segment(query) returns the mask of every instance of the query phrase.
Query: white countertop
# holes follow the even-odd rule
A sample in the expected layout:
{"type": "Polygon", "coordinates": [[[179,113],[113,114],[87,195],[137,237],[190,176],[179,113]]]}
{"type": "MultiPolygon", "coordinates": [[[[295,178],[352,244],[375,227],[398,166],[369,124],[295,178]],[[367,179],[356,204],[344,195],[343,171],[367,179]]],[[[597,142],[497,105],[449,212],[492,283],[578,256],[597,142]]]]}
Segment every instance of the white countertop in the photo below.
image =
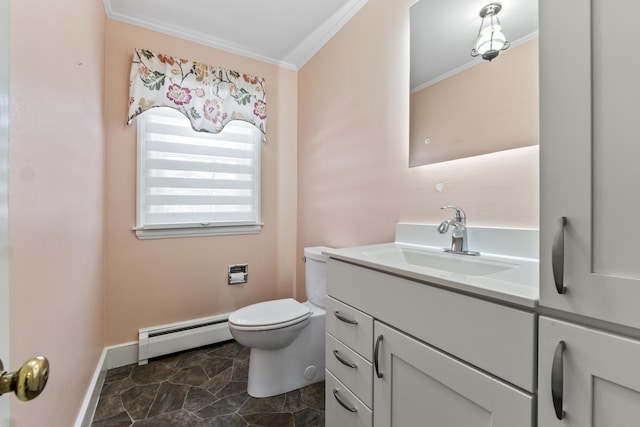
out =
{"type": "Polygon", "coordinates": [[[470,238],[469,249],[481,251],[480,257],[440,253],[442,245],[433,245],[434,241],[442,242],[435,225],[398,224],[395,242],[337,249],[324,250],[323,254],[335,259],[348,262],[403,277],[429,283],[459,291],[510,303],[529,308],[538,307],[539,291],[539,260],[522,256],[501,255],[505,253],[523,255],[537,254],[537,230],[483,229],[469,230],[469,236],[479,236],[476,247],[470,238]],[[440,257],[445,262],[483,263],[508,266],[505,269],[480,275],[465,274],[416,264],[406,260],[402,251],[423,252],[440,257]],[[426,244],[415,244],[415,237],[402,238],[406,241],[397,241],[404,236],[430,236],[427,240],[431,239],[429,232],[438,235],[426,244]],[[498,238],[499,244],[491,236],[501,236],[508,235],[507,239],[498,238]],[[498,254],[484,251],[488,248],[502,253],[498,254]],[[488,242],[483,247],[482,241],[488,242]]]}

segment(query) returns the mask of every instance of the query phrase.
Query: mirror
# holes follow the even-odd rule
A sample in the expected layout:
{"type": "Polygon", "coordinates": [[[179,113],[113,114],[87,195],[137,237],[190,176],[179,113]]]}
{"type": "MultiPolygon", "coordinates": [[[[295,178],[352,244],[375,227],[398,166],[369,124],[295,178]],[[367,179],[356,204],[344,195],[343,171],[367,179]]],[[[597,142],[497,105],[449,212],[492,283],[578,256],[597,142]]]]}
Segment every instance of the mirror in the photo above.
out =
{"type": "Polygon", "coordinates": [[[538,144],[539,139],[538,118],[538,46],[537,42],[538,12],[537,0],[501,0],[502,9],[498,15],[510,46],[490,62],[470,55],[482,20],[479,15],[479,10],[492,0],[419,0],[410,10],[411,41],[410,102],[410,135],[409,166],[412,167],[538,144]]]}

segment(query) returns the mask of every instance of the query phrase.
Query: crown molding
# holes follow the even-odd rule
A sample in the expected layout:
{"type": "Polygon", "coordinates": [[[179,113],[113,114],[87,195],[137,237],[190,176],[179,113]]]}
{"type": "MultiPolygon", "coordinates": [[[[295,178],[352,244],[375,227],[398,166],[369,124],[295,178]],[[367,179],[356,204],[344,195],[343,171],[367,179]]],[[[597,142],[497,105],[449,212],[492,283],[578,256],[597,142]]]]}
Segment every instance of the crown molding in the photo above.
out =
{"type": "Polygon", "coordinates": [[[230,41],[217,38],[204,33],[152,20],[134,18],[114,11],[111,6],[111,0],[104,0],[105,11],[108,18],[125,23],[204,45],[292,70],[297,71],[312,57],[366,4],[369,0],[350,0],[326,21],[286,54],[284,58],[275,58],[266,56],[242,46],[237,45],[230,41]]]}
{"type": "MultiPolygon", "coordinates": [[[[434,78],[410,90],[411,95],[445,79],[483,62],[484,60],[479,56],[466,63],[434,78]]],[[[512,48],[529,41],[538,38],[539,32],[535,31],[516,40],[510,43],[510,48],[512,48]]]]}
{"type": "Polygon", "coordinates": [[[287,62],[295,64],[298,69],[302,68],[350,19],[369,1],[367,0],[350,0],[327,20],[302,41],[283,58],[287,62]]]}

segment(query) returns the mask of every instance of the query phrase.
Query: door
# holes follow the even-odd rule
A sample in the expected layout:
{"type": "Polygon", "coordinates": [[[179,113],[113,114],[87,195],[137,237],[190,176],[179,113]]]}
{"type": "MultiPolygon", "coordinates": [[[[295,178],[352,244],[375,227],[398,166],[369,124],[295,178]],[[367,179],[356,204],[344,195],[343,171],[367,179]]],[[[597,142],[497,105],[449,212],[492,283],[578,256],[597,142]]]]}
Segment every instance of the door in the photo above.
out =
{"type": "MultiPolygon", "coordinates": [[[[9,0],[0,0],[0,358],[9,369],[9,293],[8,248],[8,164],[9,130],[9,46],[10,9],[9,0]]],[[[9,397],[0,398],[0,427],[9,427],[9,397]]]]}
{"type": "Polygon", "coordinates": [[[637,427],[640,419],[640,375],[638,375],[638,362],[640,358],[640,341],[631,339],[562,321],[544,317],[540,317],[538,413],[539,425],[547,427],[559,426],[570,427],[592,426],[597,427],[637,427]]]}
{"type": "Polygon", "coordinates": [[[533,425],[533,397],[396,330],[376,321],[374,326],[376,349],[374,356],[374,427],[406,426],[471,427],[512,427],[516,425],[524,427],[533,425]]]}
{"type": "Polygon", "coordinates": [[[636,18],[640,13],[640,3],[636,0],[540,0],[540,87],[541,129],[540,162],[541,187],[540,250],[541,279],[540,300],[543,306],[640,328],[640,310],[636,307],[640,297],[640,266],[636,247],[640,241],[640,228],[637,223],[640,212],[640,199],[638,195],[640,147],[637,140],[640,133],[640,83],[637,71],[640,67],[640,56],[636,54],[640,31],[636,18]]]}
{"type": "Polygon", "coordinates": [[[21,369],[6,374],[4,370],[11,371],[9,356],[10,335],[9,326],[9,250],[8,189],[9,145],[9,99],[10,19],[10,0],[0,0],[0,394],[7,394],[0,397],[0,427],[10,427],[10,399],[9,394],[14,391],[21,400],[29,400],[38,396],[47,383],[49,369],[47,360],[42,357],[34,358],[24,363],[21,369]]]}

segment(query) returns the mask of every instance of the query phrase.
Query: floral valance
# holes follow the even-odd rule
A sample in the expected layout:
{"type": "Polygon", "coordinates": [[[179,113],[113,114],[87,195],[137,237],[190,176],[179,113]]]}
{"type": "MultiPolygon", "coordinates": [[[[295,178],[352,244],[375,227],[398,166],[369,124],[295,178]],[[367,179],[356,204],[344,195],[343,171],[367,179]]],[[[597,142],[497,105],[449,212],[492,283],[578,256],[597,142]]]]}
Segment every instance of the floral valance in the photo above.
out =
{"type": "Polygon", "coordinates": [[[176,109],[183,113],[190,121],[194,130],[219,133],[230,120],[243,120],[256,126],[265,137],[266,133],[266,103],[265,82],[263,78],[222,68],[155,53],[142,49],[135,49],[130,76],[130,89],[128,123],[139,114],[153,107],[168,107],[176,109]]]}

